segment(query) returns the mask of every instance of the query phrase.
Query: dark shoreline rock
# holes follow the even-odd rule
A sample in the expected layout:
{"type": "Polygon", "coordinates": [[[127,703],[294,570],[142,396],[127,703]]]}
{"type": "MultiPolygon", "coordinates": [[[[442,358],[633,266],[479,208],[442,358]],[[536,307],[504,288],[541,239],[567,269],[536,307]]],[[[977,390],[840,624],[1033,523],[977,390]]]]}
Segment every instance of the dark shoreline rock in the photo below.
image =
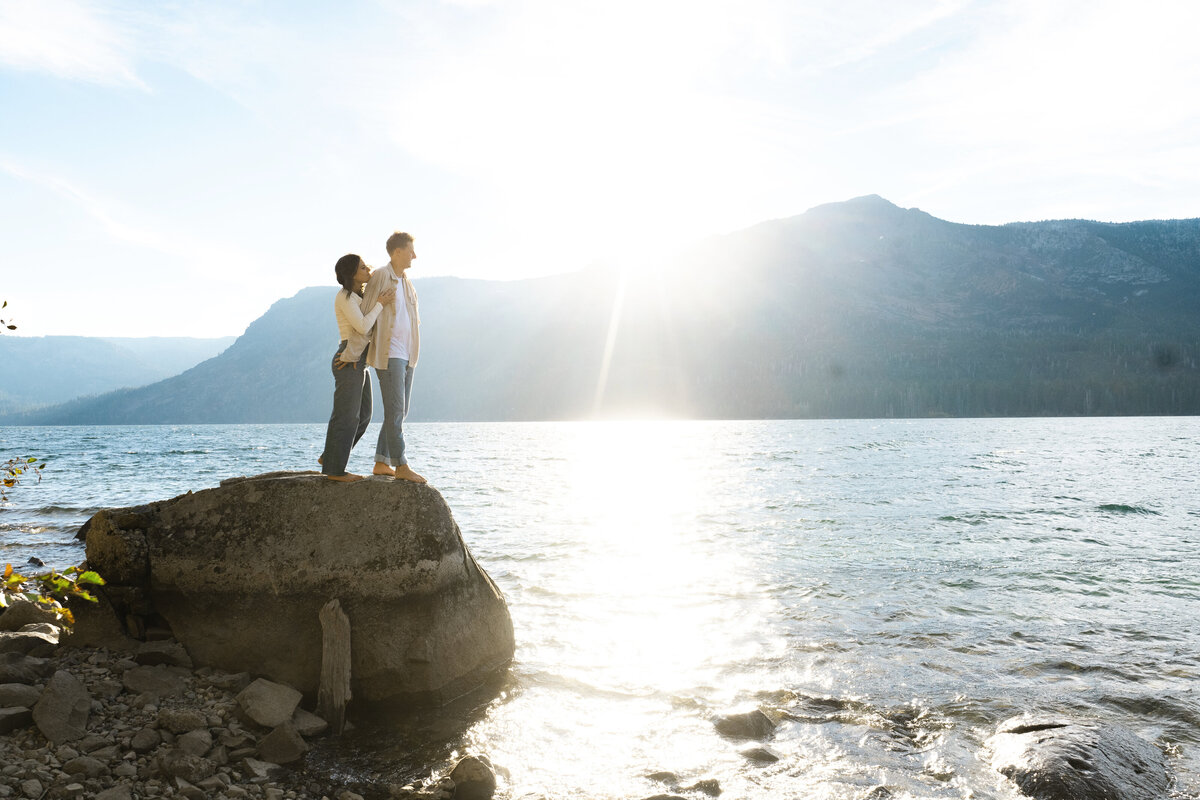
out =
{"type": "Polygon", "coordinates": [[[1119,725],[1089,720],[1073,720],[1063,717],[1027,714],[1004,721],[989,742],[993,755],[993,767],[1012,780],[1023,793],[1038,800],[1163,800],[1167,795],[1172,778],[1165,757],[1158,748],[1119,725]]]}

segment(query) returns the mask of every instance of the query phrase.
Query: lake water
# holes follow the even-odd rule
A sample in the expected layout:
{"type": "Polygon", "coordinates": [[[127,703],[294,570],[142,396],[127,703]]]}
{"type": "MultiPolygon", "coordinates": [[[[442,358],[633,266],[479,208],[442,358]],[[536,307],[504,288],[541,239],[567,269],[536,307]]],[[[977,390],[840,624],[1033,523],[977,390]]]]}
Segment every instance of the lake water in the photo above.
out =
{"type": "MultiPolygon", "coordinates": [[[[351,773],[401,778],[454,751],[482,751],[507,772],[506,791],[514,797],[639,798],[667,790],[645,775],[670,770],[686,785],[707,777],[719,779],[726,798],[795,797],[857,800],[881,784],[900,798],[1013,798],[1019,796],[989,765],[984,743],[999,722],[1023,710],[1047,710],[1123,723],[1168,752],[1181,798],[1200,795],[1200,482],[1200,418],[412,424],[407,431],[412,463],[446,497],[473,553],[506,593],[517,636],[516,662],[498,692],[422,718],[369,722],[339,754],[351,773]],[[738,754],[748,743],[723,739],[712,727],[713,714],[760,704],[791,713],[769,744],[782,760],[762,767],[738,754]]],[[[31,554],[58,566],[83,558],[71,536],[95,509],[165,498],[233,476],[314,467],[325,429],[319,425],[0,428],[0,453],[50,458],[43,482],[18,486],[0,513],[0,560],[23,564],[31,554]]],[[[354,471],[369,471],[376,425],[350,461],[354,471]]]]}

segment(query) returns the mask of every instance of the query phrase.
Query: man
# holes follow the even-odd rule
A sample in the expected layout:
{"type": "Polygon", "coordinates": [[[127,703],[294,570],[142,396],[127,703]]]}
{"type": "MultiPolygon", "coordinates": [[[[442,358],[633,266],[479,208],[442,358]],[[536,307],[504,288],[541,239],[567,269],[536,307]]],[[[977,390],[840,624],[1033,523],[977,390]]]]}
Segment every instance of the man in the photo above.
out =
{"type": "Polygon", "coordinates": [[[386,241],[389,264],[375,270],[367,283],[363,297],[363,307],[372,308],[377,298],[389,289],[395,289],[397,302],[385,308],[379,317],[368,346],[367,363],[375,368],[380,387],[384,410],[384,421],[379,435],[373,474],[390,476],[419,483],[426,483],[426,479],[411,469],[406,460],[402,424],[408,411],[414,370],[419,354],[419,317],[416,291],[406,274],[416,256],[413,237],[407,233],[395,232],[386,241]]]}

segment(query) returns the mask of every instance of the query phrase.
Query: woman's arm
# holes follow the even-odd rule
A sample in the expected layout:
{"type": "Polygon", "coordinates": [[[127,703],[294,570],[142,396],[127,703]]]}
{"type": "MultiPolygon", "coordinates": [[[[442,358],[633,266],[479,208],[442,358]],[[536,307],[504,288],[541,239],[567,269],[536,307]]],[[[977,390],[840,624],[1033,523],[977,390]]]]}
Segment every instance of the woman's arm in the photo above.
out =
{"type": "Polygon", "coordinates": [[[343,291],[338,294],[337,301],[339,310],[342,316],[354,330],[363,335],[367,335],[371,328],[375,323],[383,308],[381,303],[375,302],[373,308],[364,316],[360,306],[360,300],[357,296],[347,297],[343,291]]]}

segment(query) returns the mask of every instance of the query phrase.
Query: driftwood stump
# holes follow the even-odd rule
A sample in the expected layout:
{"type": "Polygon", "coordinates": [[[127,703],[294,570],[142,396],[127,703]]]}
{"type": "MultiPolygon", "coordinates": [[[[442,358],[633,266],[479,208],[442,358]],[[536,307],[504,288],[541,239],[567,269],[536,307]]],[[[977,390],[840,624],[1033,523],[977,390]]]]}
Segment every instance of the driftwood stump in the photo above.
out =
{"type": "Polygon", "coordinates": [[[330,724],[334,735],[340,735],[344,727],[346,706],[351,697],[350,683],[351,669],[351,650],[350,623],[346,614],[342,611],[338,599],[332,599],[319,611],[319,618],[322,629],[322,662],[318,701],[319,714],[330,724]]]}

